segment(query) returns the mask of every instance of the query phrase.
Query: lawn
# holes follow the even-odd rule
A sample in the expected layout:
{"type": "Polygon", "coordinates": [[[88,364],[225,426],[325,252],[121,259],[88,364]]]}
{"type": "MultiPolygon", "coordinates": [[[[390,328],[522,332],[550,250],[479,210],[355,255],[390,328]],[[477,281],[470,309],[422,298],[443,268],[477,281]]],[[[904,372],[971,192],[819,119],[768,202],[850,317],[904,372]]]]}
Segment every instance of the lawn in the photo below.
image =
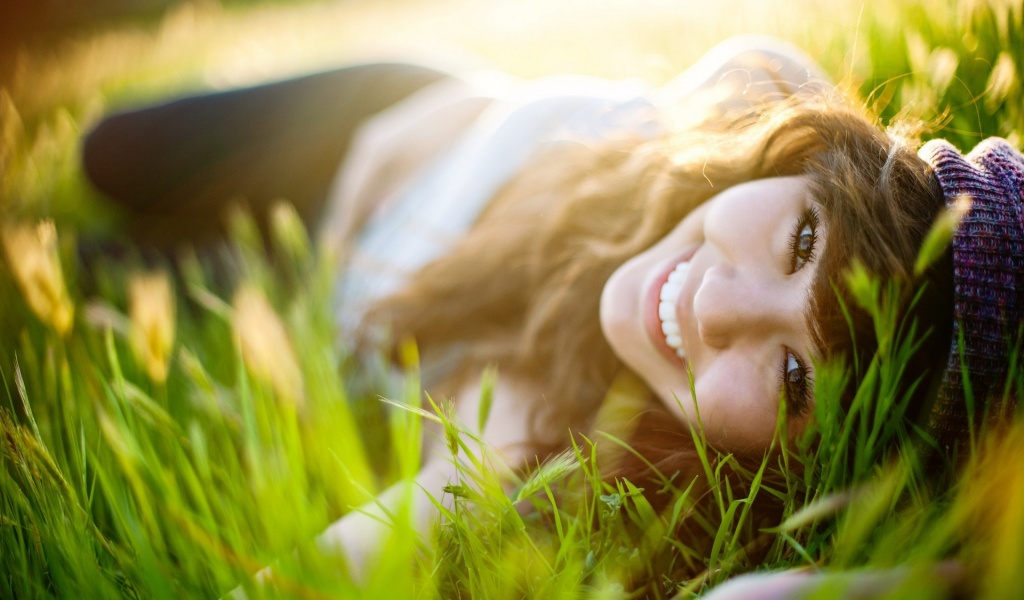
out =
{"type": "MultiPolygon", "coordinates": [[[[446,420],[445,401],[421,394],[413,346],[404,353],[405,385],[390,405],[350,387],[352,365],[333,343],[330,265],[319,257],[293,211],[283,204],[274,214],[271,242],[277,259],[270,265],[252,219],[237,213],[230,227],[240,260],[232,289],[201,259],[185,257],[175,278],[164,267],[128,257],[88,273],[76,259],[77,241],[115,234],[120,218],[84,182],[77,163],[79,138],[104,112],[189,91],[226,88],[386,56],[464,65],[486,63],[525,77],[570,73],[667,81],[718,40],[744,31],[778,35],[808,50],[844,89],[863,98],[885,123],[895,118],[919,120],[929,137],[945,137],[965,151],[987,136],[1004,136],[1020,148],[1024,131],[1024,0],[722,1],[712,9],[690,0],[401,0],[282,3],[209,0],[99,18],[77,15],[57,28],[27,32],[0,45],[0,206],[5,241],[0,273],[0,429],[0,598],[217,597],[250,580],[261,567],[276,563],[278,576],[269,594],[287,597],[690,598],[748,569],[801,567],[839,572],[905,567],[908,579],[891,597],[946,598],[930,568],[948,558],[965,565],[975,598],[1019,598],[1024,557],[1024,420],[976,439],[958,468],[922,464],[912,446],[887,450],[907,437],[891,385],[916,340],[886,322],[885,283],[861,281],[865,305],[875,310],[889,350],[875,359],[854,404],[845,411],[826,401],[844,374],[823,364],[818,381],[818,425],[794,448],[771,455],[757,472],[730,471],[733,460],[705,447],[712,501],[699,503],[677,482],[666,482],[667,509],[655,512],[630,481],[603,481],[597,456],[616,439],[597,433],[509,488],[491,471],[453,483],[454,506],[427,541],[415,537],[409,515],[399,510],[379,561],[359,584],[347,577],[343,559],[315,552],[312,541],[328,524],[418,468],[423,419],[446,420]],[[751,506],[766,496],[785,499],[786,510],[769,527],[756,521],[751,506]],[[698,530],[706,543],[691,543],[675,533],[698,530]]],[[[444,424],[453,452],[464,457],[472,439],[444,424]]],[[[1017,398],[1024,396],[1024,373],[1011,378],[1017,398]]]]}

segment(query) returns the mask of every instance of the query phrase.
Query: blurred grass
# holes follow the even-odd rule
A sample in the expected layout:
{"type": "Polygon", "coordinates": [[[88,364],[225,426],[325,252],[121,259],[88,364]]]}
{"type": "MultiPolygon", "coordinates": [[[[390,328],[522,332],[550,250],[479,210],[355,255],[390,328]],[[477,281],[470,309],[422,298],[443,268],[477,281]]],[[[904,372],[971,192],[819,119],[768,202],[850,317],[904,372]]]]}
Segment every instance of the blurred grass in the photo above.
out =
{"type": "MultiPolygon", "coordinates": [[[[975,574],[978,598],[1015,597],[1015,574],[1024,564],[1024,476],[1012,458],[1024,455],[1020,419],[1002,435],[983,438],[962,476],[945,490],[929,479],[910,451],[884,462],[885,444],[907,434],[886,419],[901,401],[884,395],[907,347],[895,342],[893,356],[880,357],[850,413],[838,413],[826,397],[841,373],[819,376],[821,425],[801,450],[764,466],[764,474],[786,471],[781,480],[746,473],[749,495],[715,487],[711,515],[691,514],[696,498],[680,489],[665,514],[656,513],[629,483],[603,484],[589,440],[580,440],[573,454],[536,472],[517,497],[507,495],[493,473],[465,482],[434,547],[419,549],[408,521],[400,518],[380,564],[360,590],[342,572],[338,560],[311,551],[311,540],[330,522],[418,463],[419,448],[407,441],[419,418],[350,396],[344,384],[352,368],[333,345],[329,266],[319,261],[293,218],[284,209],[274,231],[288,278],[264,261],[251,223],[238,216],[232,231],[242,257],[239,277],[252,293],[245,301],[218,286],[209,265],[187,261],[168,310],[156,296],[126,292],[150,267],[122,263],[98,273],[87,296],[74,257],[75,237],[116,228],[116,217],[83,183],[77,162],[79,136],[107,110],[191,90],[230,87],[358,60],[393,56],[454,63],[488,63],[526,77],[566,72],[667,81],[718,40],[739,32],[772,33],[801,45],[846,87],[866,98],[885,120],[898,116],[922,120],[964,150],[988,135],[1004,135],[1019,145],[1024,125],[1024,2],[1014,1],[762,2],[726,0],[713,9],[687,1],[391,0],[351,2],[255,5],[180,2],[155,19],[100,21],[44,39],[24,39],[0,58],[0,209],[5,227],[42,218],[55,219],[59,238],[39,241],[38,266],[59,259],[62,270],[44,269],[51,304],[27,304],[14,267],[36,255],[22,247],[0,265],[0,370],[6,394],[0,402],[0,551],[4,567],[0,597],[210,597],[224,593],[264,565],[281,560],[280,593],[292,597],[631,597],[631,590],[653,597],[693,594],[751,565],[735,534],[755,527],[746,508],[761,493],[788,499],[784,525],[770,532],[765,566],[846,569],[928,564],[955,555],[975,574]],[[294,364],[299,376],[280,379],[261,366],[243,332],[279,328],[284,332],[266,360],[294,364]],[[689,519],[718,549],[706,557],[670,533],[678,522],[689,519]],[[170,324],[171,340],[143,354],[138,339],[163,339],[160,324],[170,324]],[[65,331],[58,317],[63,302],[73,307],[74,324],[65,331]],[[166,381],[154,376],[153,361],[166,361],[166,381]],[[675,578],[684,565],[698,577],[675,578]]],[[[944,598],[927,570],[919,567],[896,597],[944,598]]],[[[732,459],[708,453],[712,480],[720,481],[732,459]]],[[[417,406],[421,392],[413,376],[400,400],[417,406]]],[[[1016,397],[1024,396],[1024,375],[1015,374],[1016,397]]]]}

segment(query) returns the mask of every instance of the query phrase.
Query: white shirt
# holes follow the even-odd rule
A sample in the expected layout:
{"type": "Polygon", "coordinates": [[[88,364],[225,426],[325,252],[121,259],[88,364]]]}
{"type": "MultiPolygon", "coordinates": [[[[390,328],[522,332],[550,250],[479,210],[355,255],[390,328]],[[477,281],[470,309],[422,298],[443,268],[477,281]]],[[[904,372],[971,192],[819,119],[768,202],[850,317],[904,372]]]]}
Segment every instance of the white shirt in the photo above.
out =
{"type": "MultiPolygon", "coordinates": [[[[652,90],[640,81],[611,81],[578,77],[553,77],[527,83],[502,81],[484,93],[495,98],[434,161],[428,161],[393,198],[379,204],[356,235],[345,264],[341,265],[335,288],[335,310],[341,338],[360,324],[367,309],[376,301],[397,290],[415,271],[447,252],[472,225],[500,188],[517,174],[544,145],[566,141],[594,143],[619,137],[653,137],[664,131],[659,112],[649,98],[652,90]]],[[[327,215],[336,214],[343,199],[337,192],[328,201],[327,215]]],[[[329,216],[320,238],[330,238],[337,226],[329,216]]],[[[403,102],[417,102],[411,97],[375,117],[387,120],[389,111],[401,111],[403,102]]],[[[338,175],[344,179],[352,154],[360,150],[355,144],[338,175]]],[[[429,86],[413,96],[432,93],[429,86]]]]}

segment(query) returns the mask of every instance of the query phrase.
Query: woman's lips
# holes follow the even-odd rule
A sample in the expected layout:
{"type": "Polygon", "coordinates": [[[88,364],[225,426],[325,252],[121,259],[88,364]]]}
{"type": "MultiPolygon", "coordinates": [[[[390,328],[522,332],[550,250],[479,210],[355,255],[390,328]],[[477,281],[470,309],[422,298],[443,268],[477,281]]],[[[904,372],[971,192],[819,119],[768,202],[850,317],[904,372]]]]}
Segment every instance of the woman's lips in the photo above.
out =
{"type": "Polygon", "coordinates": [[[666,264],[655,276],[646,291],[643,305],[644,309],[643,319],[648,336],[655,346],[670,361],[686,367],[685,353],[680,330],[685,324],[678,323],[678,299],[682,291],[682,284],[689,269],[689,262],[700,245],[696,245],[666,264]],[[675,339],[667,339],[672,335],[675,339]]]}

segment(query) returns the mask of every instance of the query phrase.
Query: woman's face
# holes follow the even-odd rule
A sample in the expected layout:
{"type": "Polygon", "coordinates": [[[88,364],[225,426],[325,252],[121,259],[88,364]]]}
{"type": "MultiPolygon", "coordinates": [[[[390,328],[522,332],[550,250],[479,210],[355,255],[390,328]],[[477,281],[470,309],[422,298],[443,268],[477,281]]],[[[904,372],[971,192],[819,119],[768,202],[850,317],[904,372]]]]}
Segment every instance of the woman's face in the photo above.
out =
{"type": "Polygon", "coordinates": [[[812,344],[808,320],[809,290],[826,240],[805,177],[781,177],[754,181],[728,188],[691,213],[657,244],[623,264],[607,282],[602,293],[600,317],[603,333],[621,360],[643,378],[672,412],[696,426],[697,411],[709,442],[727,451],[768,447],[776,429],[779,397],[786,397],[790,430],[802,426],[812,402],[812,344]],[[688,370],[692,373],[694,393],[691,397],[688,370]]]}

